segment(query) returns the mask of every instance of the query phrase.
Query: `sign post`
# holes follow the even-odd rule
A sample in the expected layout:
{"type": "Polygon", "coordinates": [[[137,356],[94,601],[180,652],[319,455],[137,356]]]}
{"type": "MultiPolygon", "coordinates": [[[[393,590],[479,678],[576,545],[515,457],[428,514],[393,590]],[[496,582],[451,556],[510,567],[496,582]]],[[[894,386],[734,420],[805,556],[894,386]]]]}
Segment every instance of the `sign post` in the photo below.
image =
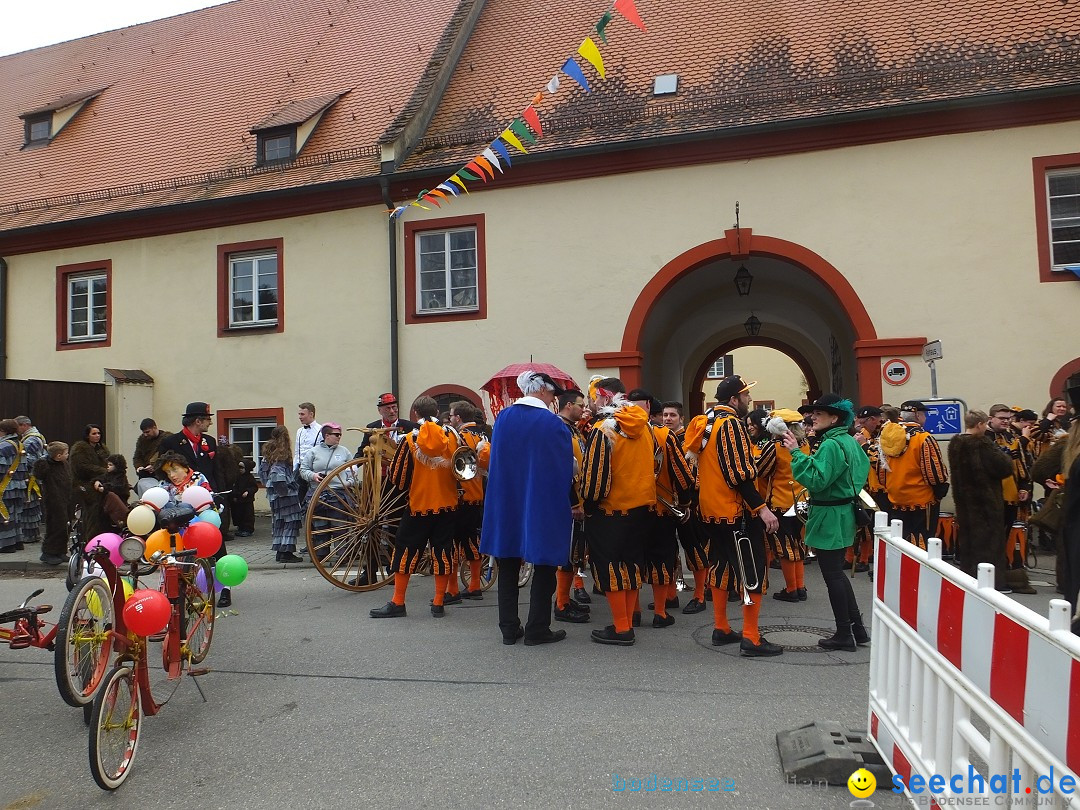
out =
{"type": "Polygon", "coordinates": [[[938,394],[935,361],[942,359],[943,355],[941,340],[935,340],[926,344],[923,348],[922,353],[922,359],[928,364],[931,378],[931,398],[937,398],[938,394]]]}

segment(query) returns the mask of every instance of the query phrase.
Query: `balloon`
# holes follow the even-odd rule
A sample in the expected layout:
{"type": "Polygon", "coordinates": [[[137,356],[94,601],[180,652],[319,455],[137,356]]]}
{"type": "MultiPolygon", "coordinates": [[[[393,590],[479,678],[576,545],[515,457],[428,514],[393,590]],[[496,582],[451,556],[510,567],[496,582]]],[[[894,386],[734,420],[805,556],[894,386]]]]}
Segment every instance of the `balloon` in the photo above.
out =
{"type": "Polygon", "coordinates": [[[215,569],[215,576],[217,580],[224,587],[233,587],[243,583],[248,573],[248,564],[240,555],[230,554],[218,559],[215,569]]]}
{"type": "MultiPolygon", "coordinates": [[[[86,598],[87,607],[95,618],[100,619],[104,616],[101,602],[95,590],[92,590],[87,593],[86,598]]],[[[130,598],[134,590],[129,577],[121,578],[125,602],[130,598]]]]}
{"type": "MultiPolygon", "coordinates": [[[[157,551],[167,555],[172,549],[169,530],[164,529],[160,529],[150,534],[146,539],[146,547],[144,555],[148,561],[157,551]]],[[[176,542],[176,550],[184,550],[184,544],[178,536],[176,542]]]]}
{"type": "Polygon", "coordinates": [[[191,506],[197,511],[202,507],[212,503],[213,498],[210,492],[201,486],[191,486],[186,489],[181,496],[182,502],[191,506]]]}
{"type": "Polygon", "coordinates": [[[129,600],[125,603],[122,614],[126,628],[137,635],[146,636],[153,635],[164,630],[168,624],[171,611],[171,607],[168,599],[161,591],[146,589],[141,589],[134,592],[129,600]]]}
{"type": "Polygon", "coordinates": [[[220,530],[211,523],[200,520],[189,525],[184,536],[185,548],[195,548],[198,557],[206,558],[211,557],[220,549],[222,542],[222,536],[220,530]]]}
{"type": "Polygon", "coordinates": [[[168,504],[170,497],[168,491],[162,487],[158,486],[154,486],[143,492],[140,499],[140,503],[150,505],[156,512],[168,504]]]}
{"type": "MultiPolygon", "coordinates": [[[[214,508],[208,508],[197,516],[198,521],[220,528],[221,522],[220,514],[214,508]]],[[[210,556],[208,555],[199,555],[202,556],[210,556]]]]}
{"type": "Polygon", "coordinates": [[[156,524],[156,513],[151,507],[144,504],[141,504],[134,507],[128,515],[127,520],[127,525],[129,530],[136,535],[145,536],[151,532],[156,524]]]}
{"type": "Polygon", "coordinates": [[[97,535],[89,540],[84,548],[88,553],[99,546],[108,550],[110,559],[114,566],[120,566],[124,562],[119,550],[120,545],[123,539],[119,534],[108,532],[97,535]]]}
{"type": "Polygon", "coordinates": [[[125,602],[130,599],[133,593],[134,593],[134,589],[130,579],[125,576],[122,580],[125,602]]]}

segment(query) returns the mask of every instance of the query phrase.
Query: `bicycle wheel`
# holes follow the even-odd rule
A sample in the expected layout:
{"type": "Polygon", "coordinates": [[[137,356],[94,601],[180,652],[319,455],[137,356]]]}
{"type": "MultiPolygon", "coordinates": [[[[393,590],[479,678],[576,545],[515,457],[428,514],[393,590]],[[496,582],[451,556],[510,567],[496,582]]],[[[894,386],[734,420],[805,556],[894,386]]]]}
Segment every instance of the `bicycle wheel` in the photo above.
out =
{"type": "Polygon", "coordinates": [[[533,564],[523,561],[520,570],[519,570],[518,583],[519,588],[523,587],[529,583],[533,574],[533,564]]]}
{"type": "Polygon", "coordinates": [[[406,493],[396,492],[386,485],[375,465],[382,463],[371,455],[345,463],[329,473],[320,481],[311,497],[305,520],[308,548],[312,562],[322,577],[337,587],[355,591],[373,590],[394,581],[389,566],[393,553],[393,542],[402,509],[406,503],[406,493]]]}
{"type": "Polygon", "coordinates": [[[215,598],[213,572],[207,559],[198,559],[196,568],[190,569],[190,575],[185,575],[185,585],[184,608],[186,631],[183,650],[191,663],[200,663],[207,655],[213,635],[216,602],[215,598]],[[206,584],[205,588],[198,588],[197,583],[199,570],[203,573],[206,584]]]}
{"type": "Polygon", "coordinates": [[[54,645],[54,671],[58,688],[63,699],[68,705],[79,707],[92,702],[106,672],[112,647],[112,640],[109,634],[115,623],[113,600],[108,584],[99,577],[89,576],[84,578],[68,596],[61,613],[54,645]]]}
{"type": "MultiPolygon", "coordinates": [[[[480,589],[485,592],[490,589],[496,581],[498,574],[498,568],[493,557],[483,553],[481,560],[480,589]]],[[[460,570],[460,579],[462,586],[467,587],[470,585],[469,578],[469,565],[468,561],[463,561],[460,570]]]]}
{"type": "Polygon", "coordinates": [[[106,678],[102,689],[95,701],[90,723],[89,742],[89,758],[91,771],[95,781],[102,789],[115,790],[124,782],[130,773],[137,751],[143,716],[137,680],[131,668],[124,666],[117,666],[112,669],[106,678]]]}

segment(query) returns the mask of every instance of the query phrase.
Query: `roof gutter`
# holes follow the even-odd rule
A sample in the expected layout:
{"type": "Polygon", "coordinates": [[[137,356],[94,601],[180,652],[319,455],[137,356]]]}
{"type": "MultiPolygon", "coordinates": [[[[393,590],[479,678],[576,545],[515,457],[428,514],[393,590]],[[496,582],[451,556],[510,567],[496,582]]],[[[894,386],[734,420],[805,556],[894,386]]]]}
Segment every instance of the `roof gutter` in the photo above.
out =
{"type": "MultiPolygon", "coordinates": [[[[399,396],[399,330],[398,309],[397,236],[397,226],[398,218],[387,216],[388,247],[389,298],[390,386],[389,391],[395,395],[399,396]]],[[[390,194],[389,176],[385,175],[380,178],[380,188],[383,201],[388,210],[395,207],[390,194]]]]}
{"type": "Polygon", "coordinates": [[[7,379],[7,325],[8,279],[8,264],[5,258],[0,257],[0,380],[7,379]]]}

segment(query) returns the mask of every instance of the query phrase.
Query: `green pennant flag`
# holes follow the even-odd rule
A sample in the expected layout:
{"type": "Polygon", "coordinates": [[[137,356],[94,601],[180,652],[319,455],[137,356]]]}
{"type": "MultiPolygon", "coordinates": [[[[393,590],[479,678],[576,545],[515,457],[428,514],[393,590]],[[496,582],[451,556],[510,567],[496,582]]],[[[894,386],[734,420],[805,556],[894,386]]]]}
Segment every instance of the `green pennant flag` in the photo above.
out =
{"type": "Polygon", "coordinates": [[[605,12],[599,21],[596,25],[596,30],[599,37],[606,45],[607,43],[605,32],[606,27],[610,22],[614,16],[609,12],[605,12]]]}
{"type": "Polygon", "coordinates": [[[510,125],[511,131],[519,137],[531,144],[536,144],[536,138],[521,118],[516,118],[510,125]]]}
{"type": "Polygon", "coordinates": [[[476,181],[482,179],[474,174],[463,168],[456,173],[456,174],[468,180],[476,181]]]}

